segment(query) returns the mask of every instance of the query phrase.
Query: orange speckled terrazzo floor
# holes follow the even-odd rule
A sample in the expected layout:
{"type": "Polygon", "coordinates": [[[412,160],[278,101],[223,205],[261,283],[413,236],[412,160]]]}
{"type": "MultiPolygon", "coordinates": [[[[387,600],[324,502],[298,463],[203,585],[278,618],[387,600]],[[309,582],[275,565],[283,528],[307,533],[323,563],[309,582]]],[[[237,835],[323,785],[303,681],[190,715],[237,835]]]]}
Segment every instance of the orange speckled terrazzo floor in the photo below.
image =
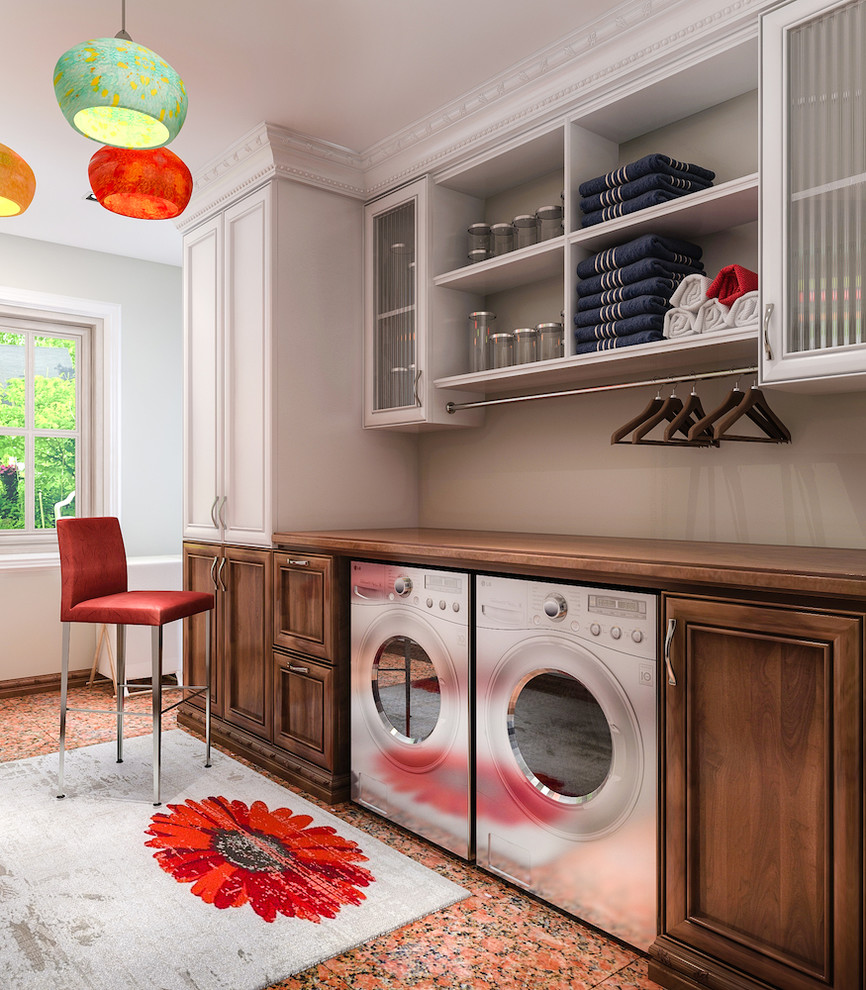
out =
{"type": "MultiPolygon", "coordinates": [[[[352,804],[326,806],[304,792],[303,796],[471,891],[471,896],[451,907],[421,919],[274,985],[270,990],[348,990],[396,990],[404,988],[462,990],[546,990],[658,990],[648,978],[645,958],[640,953],[604,936],[455,857],[352,804]]],[[[0,700],[0,759],[7,761],[57,752],[59,691],[0,700]]],[[[69,716],[66,745],[73,747],[113,740],[114,722],[109,715],[75,714],[69,716]]],[[[70,691],[70,706],[111,707],[114,701],[107,681],[70,691]]],[[[148,734],[152,725],[145,717],[127,720],[127,735],[148,734]]],[[[131,699],[126,707],[149,710],[149,696],[131,699]]],[[[177,727],[174,711],[164,717],[164,730],[177,727]]]]}

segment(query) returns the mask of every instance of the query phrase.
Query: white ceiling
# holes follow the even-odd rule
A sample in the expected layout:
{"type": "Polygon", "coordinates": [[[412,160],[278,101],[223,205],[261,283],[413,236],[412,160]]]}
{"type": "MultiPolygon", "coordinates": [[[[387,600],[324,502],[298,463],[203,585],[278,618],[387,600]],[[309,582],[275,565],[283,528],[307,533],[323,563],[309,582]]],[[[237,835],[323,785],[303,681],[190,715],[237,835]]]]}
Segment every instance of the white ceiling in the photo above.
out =
{"type": "MultiPolygon", "coordinates": [[[[171,147],[195,173],[263,120],[361,152],[466,93],[522,59],[549,46],[617,7],[622,0],[127,0],[126,28],[134,40],[156,51],[182,75],[190,100],[185,126],[171,147]]],[[[57,58],[70,47],[93,37],[114,36],[121,27],[121,0],[42,0],[18,6],[0,69],[0,140],[27,159],[38,178],[35,200],[24,216],[0,220],[0,232],[172,264],[180,264],[180,236],[171,221],[138,221],[117,216],[84,199],[90,191],[86,166],[99,145],[77,134],[63,119],[54,97],[52,75],[57,58]]]]}

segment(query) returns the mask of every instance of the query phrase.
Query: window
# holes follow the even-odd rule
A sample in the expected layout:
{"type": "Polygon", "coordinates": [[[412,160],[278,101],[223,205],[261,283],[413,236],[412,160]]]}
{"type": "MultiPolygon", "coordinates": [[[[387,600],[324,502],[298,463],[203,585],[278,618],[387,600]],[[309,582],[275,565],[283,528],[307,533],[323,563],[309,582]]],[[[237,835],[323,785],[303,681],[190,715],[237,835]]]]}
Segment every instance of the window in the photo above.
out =
{"type": "Polygon", "coordinates": [[[117,426],[116,347],[109,346],[118,326],[119,306],[0,288],[0,567],[36,559],[32,556],[56,551],[56,519],[63,516],[83,516],[117,512],[116,446],[117,426]]]}
{"type": "Polygon", "coordinates": [[[88,330],[37,321],[16,320],[0,318],[0,530],[30,536],[55,528],[55,519],[62,515],[75,515],[78,503],[88,502],[87,477],[79,468],[88,461],[89,421],[87,395],[90,335],[88,330]]]}

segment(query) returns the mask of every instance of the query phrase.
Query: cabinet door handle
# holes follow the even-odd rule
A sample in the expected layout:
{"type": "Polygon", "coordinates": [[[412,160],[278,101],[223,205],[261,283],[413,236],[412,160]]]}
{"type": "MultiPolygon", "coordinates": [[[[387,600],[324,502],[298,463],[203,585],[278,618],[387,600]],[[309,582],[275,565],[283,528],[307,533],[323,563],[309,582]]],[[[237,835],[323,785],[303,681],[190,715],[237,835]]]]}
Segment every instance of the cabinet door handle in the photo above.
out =
{"type": "Polygon", "coordinates": [[[423,371],[419,369],[414,376],[413,386],[415,406],[421,407],[422,403],[419,394],[418,386],[423,371]]]}
{"type": "Polygon", "coordinates": [[[767,360],[772,361],[773,357],[772,351],[769,340],[769,321],[775,305],[769,302],[765,307],[762,332],[765,355],[767,360]]]}
{"type": "Polygon", "coordinates": [[[309,673],[309,668],[307,667],[296,666],[291,664],[287,664],[286,668],[289,672],[306,674],[309,673]]]}
{"type": "Polygon", "coordinates": [[[670,654],[671,646],[675,631],[677,622],[676,618],[670,618],[668,622],[664,646],[664,659],[669,685],[676,686],[677,682],[675,674],[672,666],[670,654]]]}
{"type": "Polygon", "coordinates": [[[309,566],[309,560],[303,559],[297,559],[287,558],[287,564],[295,566],[304,567],[309,566]]]}
{"type": "Polygon", "coordinates": [[[217,572],[217,578],[221,587],[221,590],[225,592],[227,589],[225,582],[223,578],[223,573],[226,563],[226,558],[222,556],[220,563],[219,568],[217,572]]]}
{"type": "Polygon", "coordinates": [[[215,510],[219,500],[219,496],[215,496],[213,503],[210,510],[210,513],[214,528],[218,528],[219,525],[215,514],[215,510]]]}
{"type": "Polygon", "coordinates": [[[223,496],[219,506],[218,515],[220,524],[223,529],[226,527],[226,524],[224,516],[224,511],[227,499],[227,496],[223,496]]]}
{"type": "Polygon", "coordinates": [[[217,582],[216,573],[215,573],[217,565],[219,558],[218,556],[214,556],[211,568],[211,577],[213,586],[215,590],[219,590],[217,582]]]}

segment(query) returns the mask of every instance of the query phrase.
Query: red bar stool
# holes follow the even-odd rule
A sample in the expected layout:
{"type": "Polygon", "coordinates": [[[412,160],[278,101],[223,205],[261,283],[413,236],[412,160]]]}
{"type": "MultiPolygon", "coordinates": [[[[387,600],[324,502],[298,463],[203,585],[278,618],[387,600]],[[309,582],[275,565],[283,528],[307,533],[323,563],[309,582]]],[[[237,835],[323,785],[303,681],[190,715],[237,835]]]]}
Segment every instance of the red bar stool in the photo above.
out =
{"type": "MultiPolygon", "coordinates": [[[[206,685],[170,685],[166,689],[204,693],[206,704],[205,732],[206,740],[206,767],[211,766],[210,613],[214,607],[214,595],[207,593],[184,591],[128,591],[126,555],[119,522],[115,517],[59,518],[56,523],[61,569],[62,658],[58,798],[64,797],[63,785],[67,712],[115,713],[117,721],[117,763],[123,762],[123,724],[126,683],[125,646],[127,624],[152,626],[152,677],[151,681],[153,732],[153,804],[160,805],[161,737],[161,716],[181,704],[182,700],[162,709],[162,673],[163,625],[204,611],[206,624],[206,685]],[[68,708],[67,700],[70,625],[74,622],[117,624],[117,665],[116,710],[68,708]]],[[[128,715],[146,715],[140,711],[128,715]]]]}

